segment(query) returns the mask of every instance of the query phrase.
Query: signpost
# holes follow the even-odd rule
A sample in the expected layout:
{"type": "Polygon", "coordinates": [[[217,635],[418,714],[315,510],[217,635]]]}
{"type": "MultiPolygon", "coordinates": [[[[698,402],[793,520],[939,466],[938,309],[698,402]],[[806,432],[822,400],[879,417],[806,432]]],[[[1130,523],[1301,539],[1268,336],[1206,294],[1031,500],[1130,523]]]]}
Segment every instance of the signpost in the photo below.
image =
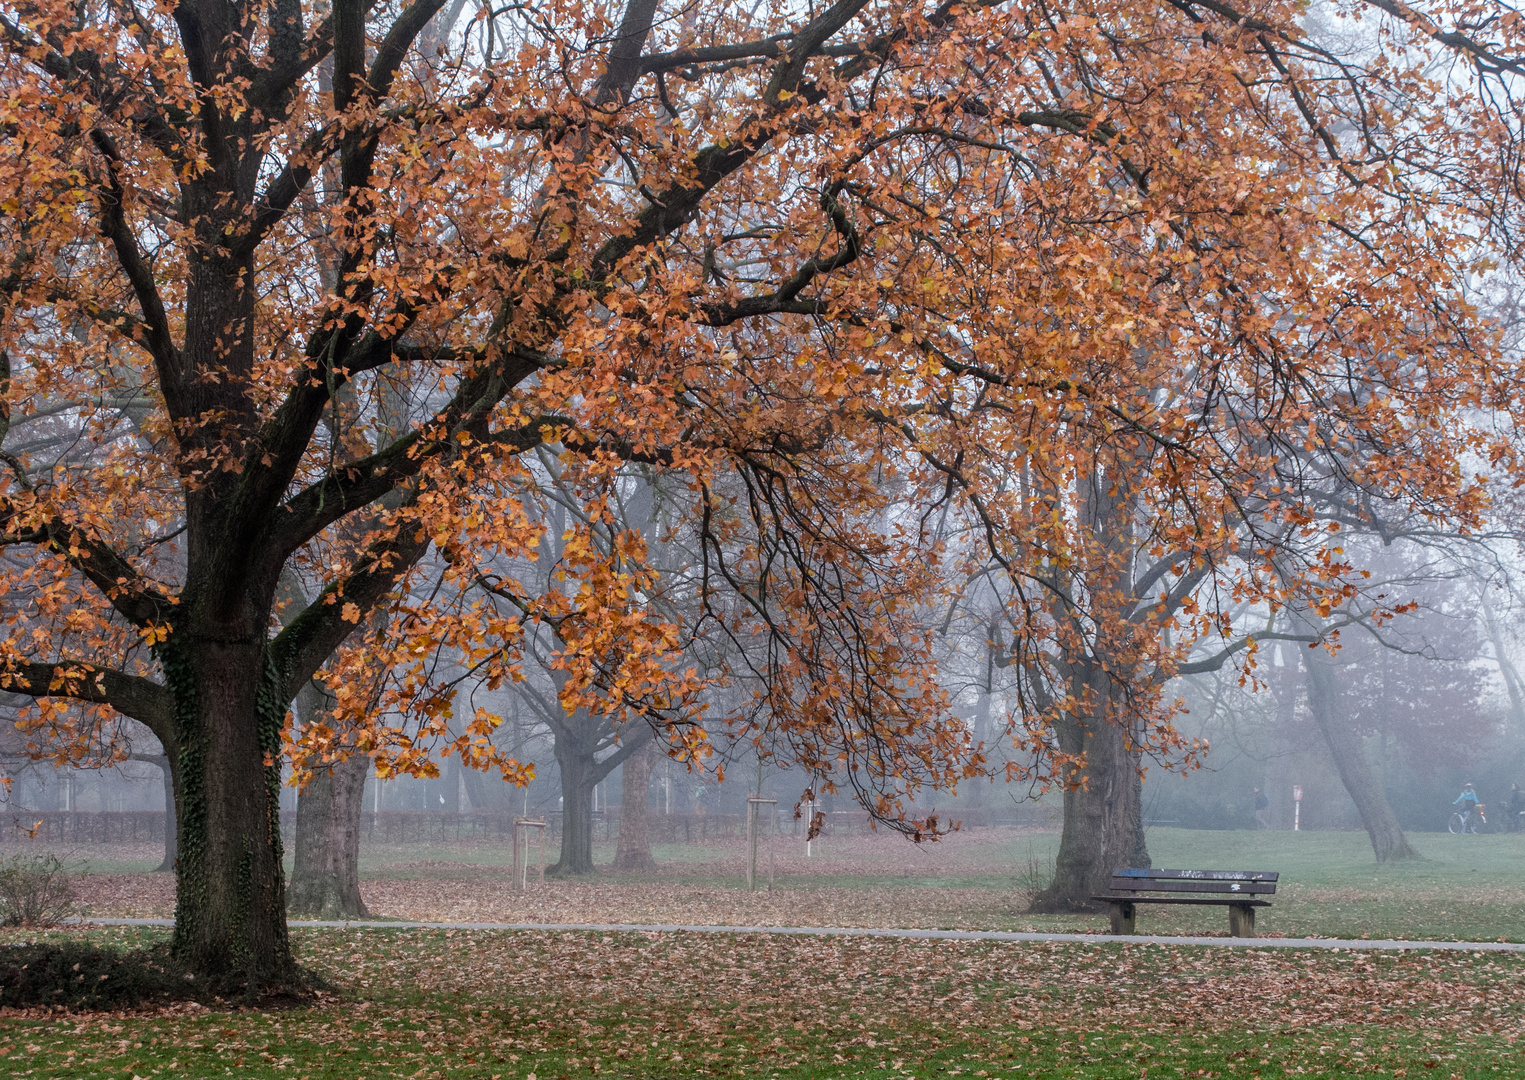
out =
{"type": "Polygon", "coordinates": [[[1294,807],[1294,831],[1300,831],[1300,804],[1303,792],[1302,787],[1295,784],[1293,789],[1294,807]]]}

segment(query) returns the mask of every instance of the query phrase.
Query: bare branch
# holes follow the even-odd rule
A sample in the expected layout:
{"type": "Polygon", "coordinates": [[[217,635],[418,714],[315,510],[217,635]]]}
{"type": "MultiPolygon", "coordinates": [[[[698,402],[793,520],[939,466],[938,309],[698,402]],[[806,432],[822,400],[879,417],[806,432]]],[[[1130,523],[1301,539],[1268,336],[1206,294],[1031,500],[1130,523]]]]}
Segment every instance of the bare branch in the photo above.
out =
{"type": "Polygon", "coordinates": [[[122,160],[113,140],[100,129],[93,129],[90,136],[105,161],[105,182],[98,190],[98,203],[101,213],[101,231],[111,243],[141,309],[144,332],[141,342],[153,356],[164,387],[173,386],[173,374],[178,363],[178,352],[173,341],[165,308],[152,271],[143,258],[136,239],[127,223],[123,203],[124,193],[119,176],[122,160]]]}

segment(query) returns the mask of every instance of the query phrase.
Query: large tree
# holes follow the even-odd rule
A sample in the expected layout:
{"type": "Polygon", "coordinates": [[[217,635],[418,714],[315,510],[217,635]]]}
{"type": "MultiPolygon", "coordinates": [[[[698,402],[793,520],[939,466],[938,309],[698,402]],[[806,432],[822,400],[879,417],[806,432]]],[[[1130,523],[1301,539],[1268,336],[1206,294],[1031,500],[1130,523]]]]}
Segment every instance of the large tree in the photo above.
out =
{"type": "MultiPolygon", "coordinates": [[[[514,680],[528,623],[553,630],[559,708],[661,727],[693,753],[699,676],[681,658],[696,639],[723,638],[761,690],[734,718],[743,735],[765,726],[799,763],[844,780],[885,819],[917,784],[955,782],[974,768],[966,731],[949,717],[916,613],[943,584],[935,514],[954,508],[1016,581],[1036,581],[1076,543],[1074,515],[1016,494],[1007,479],[1029,468],[1065,491],[1112,438],[1149,441],[1150,526],[1185,567],[1216,547],[1246,498],[1283,521],[1306,512],[1274,464],[1310,439],[1375,447],[1359,480],[1467,521],[1480,510],[1457,411],[1485,403],[1495,355],[1462,292],[1469,261],[1513,211],[1511,116],[1495,117],[1458,91],[1430,110],[1425,63],[1451,49],[1485,82],[1518,73],[1517,23],[1468,6],[1369,4],[1391,34],[1342,56],[1306,38],[1300,4],[1114,0],[1101,6],[842,0],[826,6],[554,2],[484,12],[461,34],[439,29],[444,0],[194,0],[164,6],[20,0],[0,15],[0,298],[3,398],[4,688],[39,699],[25,725],[64,748],[123,713],[152,728],[173,762],[179,829],[175,951],[194,972],[267,984],[291,980],[276,793],[289,704],[316,676],[334,697],[333,720],[293,728],[300,771],[363,752],[381,771],[434,772],[439,753],[525,777],[493,748],[491,710],[461,706],[464,679],[495,690],[514,680]],[[680,626],[647,602],[658,586],[642,537],[607,512],[622,471],[635,462],[679,477],[699,566],[693,619],[680,626]],[[580,511],[560,542],[554,588],[534,589],[506,569],[541,550],[546,493],[520,456],[535,447],[559,454],[580,511]],[[312,603],[278,613],[284,572],[295,574],[312,603]]],[[[1029,658],[1057,631],[1042,609],[1012,600],[1029,658]]],[[[1269,587],[1252,565],[1233,587],[1253,596],[1269,587]]]]}
{"type": "MultiPolygon", "coordinates": [[[[1170,721],[1179,705],[1163,695],[1171,678],[1217,670],[1232,662],[1251,670],[1256,649],[1267,641],[1318,642],[1320,633],[1278,628],[1273,621],[1257,620],[1223,605],[1223,597],[1264,538],[1265,521],[1255,512],[1227,519],[1215,542],[1188,546],[1161,536],[1160,525],[1167,515],[1148,506],[1148,446],[1121,438],[1074,476],[1070,499],[1081,535],[1065,560],[1051,560],[1036,579],[1055,630],[1045,647],[1026,656],[1020,683],[1039,707],[1027,719],[1022,738],[1049,737],[1056,752],[1063,789],[1063,825],[1053,880],[1032,898],[1034,911],[1090,910],[1093,895],[1107,890],[1113,868],[1149,866],[1143,815],[1143,780],[1149,763],[1189,768],[1198,764],[1206,743],[1181,738],[1170,721]]],[[[1288,564],[1301,547],[1284,533],[1271,544],[1288,564]]],[[[1293,581],[1290,592],[1322,589],[1319,581],[1293,581]]],[[[1042,495],[1051,504],[1060,504],[1061,491],[1051,486],[1042,495]]],[[[1345,612],[1338,624],[1347,625],[1363,616],[1345,612]]],[[[1005,664],[1023,659],[1020,648],[1005,664]]]]}

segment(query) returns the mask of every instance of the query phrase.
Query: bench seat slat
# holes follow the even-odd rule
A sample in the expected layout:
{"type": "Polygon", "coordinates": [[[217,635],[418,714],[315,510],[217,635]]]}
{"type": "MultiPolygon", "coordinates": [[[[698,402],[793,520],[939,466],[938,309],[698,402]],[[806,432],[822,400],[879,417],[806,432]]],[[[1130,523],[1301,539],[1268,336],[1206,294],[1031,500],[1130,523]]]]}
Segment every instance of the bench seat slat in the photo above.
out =
{"type": "Polygon", "coordinates": [[[1112,877],[1160,879],[1175,879],[1212,881],[1275,882],[1280,878],[1278,872],[1247,871],[1196,870],[1118,867],[1113,869],[1112,877]]]}
{"type": "Polygon", "coordinates": [[[1273,906],[1269,900],[1247,897],[1227,897],[1220,894],[1209,897],[1189,896],[1169,896],[1092,895],[1091,900],[1100,902],[1136,904],[1184,904],[1206,906],[1249,907],[1266,907],[1273,906]]]}
{"type": "Polygon", "coordinates": [[[1273,894],[1277,891],[1275,882],[1249,881],[1210,881],[1173,879],[1161,880],[1148,880],[1135,877],[1112,877],[1108,887],[1114,892],[1125,892],[1131,890],[1194,893],[1232,893],[1236,895],[1273,894]]]}

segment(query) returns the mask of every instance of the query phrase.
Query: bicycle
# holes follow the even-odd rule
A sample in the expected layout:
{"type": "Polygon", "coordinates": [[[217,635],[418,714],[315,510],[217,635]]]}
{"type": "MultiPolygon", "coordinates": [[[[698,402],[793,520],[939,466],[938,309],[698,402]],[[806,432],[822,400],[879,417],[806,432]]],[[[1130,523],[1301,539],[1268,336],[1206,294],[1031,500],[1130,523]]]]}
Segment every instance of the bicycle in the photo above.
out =
{"type": "Polygon", "coordinates": [[[1448,823],[1448,831],[1453,834],[1469,833],[1478,834],[1478,822],[1486,826],[1485,804],[1478,803],[1473,810],[1453,812],[1448,823]],[[1478,821],[1471,820],[1474,813],[1478,821]]]}

